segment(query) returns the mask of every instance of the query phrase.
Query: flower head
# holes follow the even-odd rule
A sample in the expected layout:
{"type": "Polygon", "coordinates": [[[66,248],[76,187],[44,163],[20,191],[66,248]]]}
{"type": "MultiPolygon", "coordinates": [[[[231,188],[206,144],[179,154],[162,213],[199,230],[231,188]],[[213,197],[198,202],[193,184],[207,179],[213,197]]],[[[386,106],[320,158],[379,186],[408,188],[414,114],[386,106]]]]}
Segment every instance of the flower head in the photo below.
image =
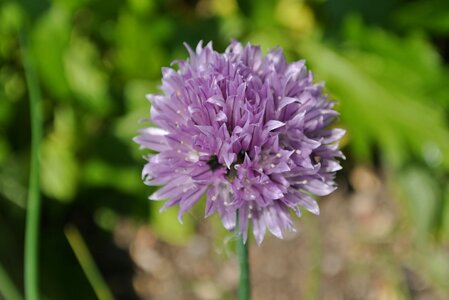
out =
{"type": "Polygon", "coordinates": [[[151,94],[147,96],[151,103],[151,121],[156,127],[143,128],[135,140],[142,148],[154,150],[159,154],[149,155],[143,170],[144,184],[164,186],[149,197],[153,200],[167,199],[162,209],[179,204],[179,219],[206,193],[206,217],[218,212],[226,229],[231,230],[235,229],[237,213],[239,220],[239,230],[246,241],[249,222],[258,245],[262,242],[266,229],[281,239],[285,230],[294,230],[289,210],[301,215],[300,207],[317,215],[320,209],[311,194],[323,196],[335,190],[334,175],[341,167],[336,158],[344,158],[338,147],[338,142],[345,130],[328,128],[338,114],[333,109],[334,105],[322,91],[323,85],[314,83],[312,73],[306,69],[304,60],[288,64],[281,49],[273,49],[265,57],[258,46],[246,45],[233,41],[223,54],[214,51],[210,42],[204,48],[200,42],[195,51],[186,45],[190,55],[189,59],[176,61],[179,69],[163,68],[162,88],[163,94],[151,94]]]}

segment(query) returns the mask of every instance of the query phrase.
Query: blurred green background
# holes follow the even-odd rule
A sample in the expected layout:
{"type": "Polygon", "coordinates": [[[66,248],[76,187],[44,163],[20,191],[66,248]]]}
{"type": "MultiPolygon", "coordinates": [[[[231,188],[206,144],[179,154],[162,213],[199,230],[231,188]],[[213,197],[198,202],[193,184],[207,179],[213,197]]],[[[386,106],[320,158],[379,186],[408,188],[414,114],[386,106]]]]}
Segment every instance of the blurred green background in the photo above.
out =
{"type": "MultiPolygon", "coordinates": [[[[158,91],[162,67],[179,58],[187,58],[182,42],[195,46],[200,40],[213,42],[216,49],[222,51],[232,38],[262,45],[264,50],[281,45],[290,61],[304,58],[320,82],[324,80],[331,97],[338,100],[342,126],[348,131],[342,145],[347,158],[339,178],[343,193],[349,197],[357,192],[352,176],[355,170],[368,169],[380,179],[383,191],[394,206],[396,219],[388,239],[393,245],[398,236],[405,241],[406,255],[397,255],[387,265],[402,274],[404,268],[418,274],[429,287],[436,299],[449,299],[449,57],[449,2],[434,0],[380,0],[376,1],[336,0],[141,0],[111,1],[88,0],[19,1],[1,0],[0,5],[0,299],[23,289],[23,242],[31,140],[30,113],[19,35],[26,33],[29,49],[34,58],[43,98],[44,128],[41,162],[42,209],[40,258],[41,289],[46,299],[96,299],[91,280],[86,274],[95,267],[88,259],[84,271],[80,264],[90,253],[107,285],[116,299],[143,299],[133,282],[136,268],[127,248],[117,241],[117,232],[124,221],[141,226],[148,224],[156,237],[168,245],[184,246],[194,234],[201,219],[192,218],[183,226],[178,226],[175,209],[161,215],[157,214],[157,204],[150,204],[147,199],[152,190],[143,185],[140,178],[144,155],[131,140],[143,124],[137,121],[148,116],[150,104],[144,99],[145,94],[158,91]]],[[[397,288],[396,298],[388,296],[382,299],[417,299],[410,286],[393,283],[397,288]]],[[[218,299],[233,299],[225,293],[218,299]]],[[[355,296],[345,299],[369,299],[355,296]]],[[[312,220],[305,217],[299,224],[312,220]]]]}

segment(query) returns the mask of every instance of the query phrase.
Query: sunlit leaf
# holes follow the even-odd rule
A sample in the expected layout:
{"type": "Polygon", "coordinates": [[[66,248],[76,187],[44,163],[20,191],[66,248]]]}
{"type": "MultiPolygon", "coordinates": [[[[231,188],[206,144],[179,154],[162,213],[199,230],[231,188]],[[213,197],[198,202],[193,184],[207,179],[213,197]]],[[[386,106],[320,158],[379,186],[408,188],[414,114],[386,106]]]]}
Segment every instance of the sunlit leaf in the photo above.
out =
{"type": "Polygon", "coordinates": [[[42,190],[49,196],[58,200],[65,201],[71,201],[76,193],[78,178],[78,173],[79,167],[75,156],[74,137],[75,123],[73,111],[67,108],[61,108],[55,112],[55,122],[53,131],[45,138],[42,147],[41,170],[42,170],[41,177],[42,190]]]}
{"type": "Polygon", "coordinates": [[[159,210],[163,204],[162,202],[151,202],[151,227],[161,239],[172,244],[179,245],[184,245],[190,240],[194,233],[194,222],[188,214],[183,217],[183,224],[180,224],[178,220],[178,207],[173,207],[168,209],[160,213],[159,210]]]}
{"type": "Polygon", "coordinates": [[[277,6],[275,14],[278,22],[282,25],[290,29],[303,33],[310,33],[314,29],[315,23],[314,15],[312,10],[306,5],[304,1],[298,0],[280,0],[277,6]]]}
{"type": "Polygon", "coordinates": [[[64,58],[65,73],[71,89],[78,99],[84,106],[97,113],[103,115],[109,112],[112,106],[108,93],[108,77],[105,71],[101,67],[99,55],[94,45],[84,38],[73,36],[69,47],[64,58]]]}
{"type": "Polygon", "coordinates": [[[25,170],[23,165],[19,163],[18,157],[10,154],[6,158],[8,159],[1,163],[0,174],[0,195],[11,202],[18,206],[23,208],[26,207],[27,191],[27,170],[25,170]]]}
{"type": "Polygon", "coordinates": [[[53,5],[49,11],[41,18],[34,28],[31,45],[37,58],[37,62],[40,75],[46,88],[53,93],[57,100],[64,101],[69,100],[70,89],[66,79],[63,61],[63,56],[69,42],[71,30],[70,19],[70,13],[63,7],[59,5],[53,5]]]}
{"type": "Polygon", "coordinates": [[[410,147],[415,155],[421,156],[423,147],[429,143],[433,143],[442,154],[442,165],[449,169],[449,132],[444,117],[443,111],[436,106],[427,105],[425,100],[413,98],[407,91],[391,88],[380,80],[373,77],[350,59],[338,54],[328,47],[313,42],[302,45],[301,50],[320,79],[324,79],[328,88],[341,104],[341,120],[349,128],[349,134],[353,132],[360,133],[350,136],[353,149],[358,156],[362,157],[365,151],[362,146],[372,141],[393,153],[398,159],[403,154],[407,153],[410,147]]]}
{"type": "Polygon", "coordinates": [[[83,168],[82,179],[85,184],[89,186],[112,187],[121,191],[129,193],[134,193],[142,188],[140,173],[136,167],[122,167],[114,166],[100,160],[93,159],[88,161],[83,168]]]}
{"type": "Polygon", "coordinates": [[[137,135],[138,130],[149,125],[141,123],[145,120],[148,122],[150,114],[150,102],[145,99],[145,95],[152,90],[157,90],[146,81],[140,81],[136,80],[128,83],[124,88],[125,96],[126,114],[122,117],[118,119],[115,125],[115,132],[118,137],[127,142],[137,135]]]}
{"type": "Polygon", "coordinates": [[[119,18],[117,25],[117,45],[118,43],[117,62],[123,72],[128,75],[143,78],[147,78],[153,75],[159,75],[162,62],[167,61],[166,54],[162,49],[158,40],[166,38],[172,32],[171,24],[162,19],[152,19],[152,23],[145,23],[127,13],[123,13],[119,18]]]}

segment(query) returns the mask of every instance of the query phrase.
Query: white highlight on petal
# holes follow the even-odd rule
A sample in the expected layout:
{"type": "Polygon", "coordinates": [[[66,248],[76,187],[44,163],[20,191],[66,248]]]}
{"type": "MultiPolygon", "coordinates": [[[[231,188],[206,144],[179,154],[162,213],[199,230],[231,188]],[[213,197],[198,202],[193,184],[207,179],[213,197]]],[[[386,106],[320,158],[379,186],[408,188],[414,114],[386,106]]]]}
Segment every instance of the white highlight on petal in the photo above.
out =
{"type": "Polygon", "coordinates": [[[198,152],[196,151],[190,151],[187,156],[186,159],[191,162],[195,163],[199,161],[200,156],[198,152]]]}

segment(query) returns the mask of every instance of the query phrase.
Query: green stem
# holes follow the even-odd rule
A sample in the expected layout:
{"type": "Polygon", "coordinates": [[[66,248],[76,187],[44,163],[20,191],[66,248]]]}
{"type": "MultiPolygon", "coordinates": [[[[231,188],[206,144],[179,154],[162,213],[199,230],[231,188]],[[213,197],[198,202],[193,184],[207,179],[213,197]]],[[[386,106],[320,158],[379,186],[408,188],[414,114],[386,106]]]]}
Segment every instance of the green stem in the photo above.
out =
{"type": "Polygon", "coordinates": [[[238,294],[238,300],[250,300],[250,274],[249,270],[248,249],[248,242],[245,244],[242,234],[238,232],[239,223],[238,217],[239,213],[237,211],[237,219],[236,230],[238,233],[237,247],[237,254],[239,263],[240,271],[239,287],[238,294]]]}
{"type": "Polygon", "coordinates": [[[21,34],[21,38],[22,56],[29,96],[31,116],[31,157],[30,174],[28,196],[26,221],[24,269],[25,297],[28,300],[39,300],[38,280],[38,258],[39,236],[40,208],[40,148],[42,137],[42,124],[41,97],[37,77],[33,65],[31,54],[27,46],[25,34],[21,34]]]}

